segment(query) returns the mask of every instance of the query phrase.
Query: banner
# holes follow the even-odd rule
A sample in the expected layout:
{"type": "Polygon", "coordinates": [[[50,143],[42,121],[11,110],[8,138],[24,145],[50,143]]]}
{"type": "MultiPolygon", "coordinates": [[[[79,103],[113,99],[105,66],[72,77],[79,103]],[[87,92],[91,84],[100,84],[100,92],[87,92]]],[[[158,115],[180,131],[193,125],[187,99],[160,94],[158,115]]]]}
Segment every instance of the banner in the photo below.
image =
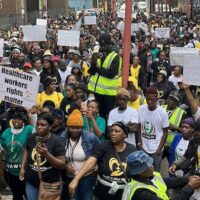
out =
{"type": "Polygon", "coordinates": [[[38,76],[23,72],[20,71],[9,67],[6,67],[0,66],[0,99],[10,103],[29,108],[36,104],[36,99],[38,92],[39,85],[40,81],[40,77],[38,76]]]}
{"type": "Polygon", "coordinates": [[[74,31],[79,31],[82,24],[82,19],[80,19],[72,28],[71,30],[74,31]]]}
{"type": "Polygon", "coordinates": [[[62,30],[58,30],[58,43],[56,43],[60,46],[64,46],[79,47],[80,33],[80,31],[70,31],[62,30]]]}
{"type": "Polygon", "coordinates": [[[24,41],[45,41],[47,40],[46,36],[47,32],[47,28],[46,26],[34,25],[36,26],[29,25],[25,25],[27,26],[22,26],[22,30],[24,35],[23,40],[24,41]]]}
{"type": "Polygon", "coordinates": [[[199,55],[199,49],[192,48],[176,47],[170,47],[170,64],[173,66],[178,65],[183,66],[184,64],[183,59],[185,55],[199,55]]]}
{"type": "Polygon", "coordinates": [[[96,16],[85,16],[84,19],[84,24],[87,25],[92,25],[96,24],[96,16]]]}
{"type": "Polygon", "coordinates": [[[155,31],[155,37],[160,38],[170,38],[170,28],[156,28],[155,31]]]}
{"type": "Polygon", "coordinates": [[[184,65],[183,72],[183,80],[185,84],[192,85],[200,86],[200,64],[199,66],[200,60],[200,55],[185,55],[183,58],[184,65]]]}
{"type": "Polygon", "coordinates": [[[3,57],[4,47],[4,39],[2,38],[0,38],[0,57],[3,57]]]}
{"type": "Polygon", "coordinates": [[[36,25],[48,26],[47,25],[47,19],[36,19],[36,25]]]}

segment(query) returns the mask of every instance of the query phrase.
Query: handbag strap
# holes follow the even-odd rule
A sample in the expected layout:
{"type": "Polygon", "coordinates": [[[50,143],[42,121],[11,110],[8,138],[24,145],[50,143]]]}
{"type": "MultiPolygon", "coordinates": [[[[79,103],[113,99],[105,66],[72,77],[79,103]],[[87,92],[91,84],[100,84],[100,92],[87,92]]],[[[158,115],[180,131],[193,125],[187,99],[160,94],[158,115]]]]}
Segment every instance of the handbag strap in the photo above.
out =
{"type": "Polygon", "coordinates": [[[40,165],[40,158],[39,153],[36,152],[36,159],[37,163],[38,171],[39,180],[42,181],[42,175],[40,165]]]}

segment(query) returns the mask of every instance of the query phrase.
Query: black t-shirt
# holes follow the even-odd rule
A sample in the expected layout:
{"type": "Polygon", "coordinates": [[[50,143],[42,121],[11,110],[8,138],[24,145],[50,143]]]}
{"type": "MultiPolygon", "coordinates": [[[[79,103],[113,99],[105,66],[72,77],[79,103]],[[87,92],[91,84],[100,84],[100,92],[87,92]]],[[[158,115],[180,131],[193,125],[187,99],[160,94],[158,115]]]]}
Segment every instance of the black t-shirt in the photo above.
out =
{"type": "MultiPolygon", "coordinates": [[[[45,78],[50,77],[51,77],[56,80],[56,84],[58,87],[61,82],[61,78],[59,73],[57,69],[53,72],[51,73],[50,74],[47,70],[43,69],[43,70],[40,74],[40,81],[43,85],[44,83],[45,78]]],[[[56,91],[60,91],[60,89],[61,88],[57,87],[56,91]]]]}
{"type": "Polygon", "coordinates": [[[61,102],[60,107],[60,109],[64,111],[65,115],[69,115],[69,112],[72,106],[72,104],[76,101],[68,98],[69,97],[64,97],[61,102]]]}
{"type": "MultiPolygon", "coordinates": [[[[27,147],[26,147],[28,152],[27,167],[25,175],[25,180],[33,185],[37,187],[39,186],[39,179],[37,167],[36,152],[35,145],[36,147],[36,134],[32,134],[29,138],[27,142],[27,147]]],[[[40,166],[42,174],[42,180],[45,182],[52,183],[60,180],[60,171],[52,167],[50,163],[48,162],[46,158],[41,156],[40,166]]],[[[57,135],[52,134],[50,138],[44,141],[44,143],[48,149],[49,153],[56,157],[65,155],[65,150],[61,140],[57,135]]]]}
{"type": "MultiPolygon", "coordinates": [[[[123,171],[121,168],[119,159],[117,158],[117,154],[111,141],[106,141],[104,142],[99,144],[92,155],[90,155],[98,159],[98,175],[104,180],[108,182],[116,181],[119,185],[124,184],[122,180],[120,179],[125,178],[125,173],[127,165],[126,163],[127,157],[129,154],[136,150],[136,148],[132,145],[128,143],[126,143],[126,147],[124,151],[122,152],[118,152],[119,157],[121,161],[122,167],[123,165],[123,171]]],[[[95,194],[98,198],[106,200],[117,200],[121,200],[123,190],[121,189],[118,190],[115,195],[110,195],[108,192],[110,188],[105,186],[104,186],[98,182],[96,187],[95,190],[95,194]]]]}

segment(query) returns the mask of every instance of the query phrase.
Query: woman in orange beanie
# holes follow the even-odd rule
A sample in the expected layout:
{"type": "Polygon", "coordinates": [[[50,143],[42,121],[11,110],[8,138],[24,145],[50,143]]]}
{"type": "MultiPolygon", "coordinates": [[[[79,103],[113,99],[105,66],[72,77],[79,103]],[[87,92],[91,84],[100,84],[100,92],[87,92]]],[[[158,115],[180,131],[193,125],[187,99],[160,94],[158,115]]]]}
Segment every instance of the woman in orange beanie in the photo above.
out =
{"type": "MultiPolygon", "coordinates": [[[[65,158],[66,156],[66,161],[65,174],[63,178],[64,184],[65,182],[62,199],[69,199],[70,195],[67,189],[68,185],[79,171],[86,161],[89,156],[93,153],[94,147],[101,141],[92,133],[91,133],[83,131],[83,120],[82,115],[80,111],[76,109],[69,116],[66,124],[67,126],[67,135],[66,148],[65,146],[66,151],[65,158]]],[[[93,169],[90,172],[86,174],[80,182],[79,181],[78,189],[74,195],[73,197],[77,200],[79,199],[84,200],[92,200],[93,198],[93,189],[95,185],[96,181],[96,178],[93,173],[93,169]]]]}

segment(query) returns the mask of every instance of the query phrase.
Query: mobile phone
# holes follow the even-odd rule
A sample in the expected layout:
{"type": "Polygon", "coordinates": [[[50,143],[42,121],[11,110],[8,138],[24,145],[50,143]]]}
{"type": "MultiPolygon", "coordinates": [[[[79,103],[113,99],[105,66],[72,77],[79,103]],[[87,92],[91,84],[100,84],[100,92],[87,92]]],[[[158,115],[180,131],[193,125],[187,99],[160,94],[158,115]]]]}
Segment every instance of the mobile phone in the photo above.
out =
{"type": "Polygon", "coordinates": [[[39,136],[36,136],[36,144],[42,146],[43,146],[43,138],[39,136]]]}

